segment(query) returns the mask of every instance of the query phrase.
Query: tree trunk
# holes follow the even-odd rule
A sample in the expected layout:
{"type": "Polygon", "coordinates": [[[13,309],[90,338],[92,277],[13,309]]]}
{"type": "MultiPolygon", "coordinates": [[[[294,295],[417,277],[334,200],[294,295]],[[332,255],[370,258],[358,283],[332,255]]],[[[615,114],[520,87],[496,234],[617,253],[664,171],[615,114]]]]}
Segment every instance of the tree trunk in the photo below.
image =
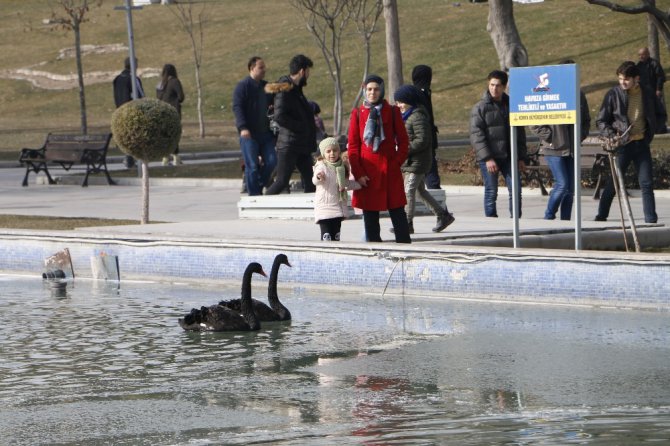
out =
{"type": "Polygon", "coordinates": [[[391,99],[396,89],[403,84],[402,61],[400,41],[398,13],[397,4],[397,0],[383,0],[385,24],[386,26],[386,47],[388,71],[388,79],[386,83],[386,97],[391,99]]]}
{"type": "Polygon", "coordinates": [[[364,65],[363,76],[361,86],[358,90],[358,93],[355,99],[353,104],[352,109],[357,108],[361,99],[363,95],[363,90],[362,85],[367,77],[368,76],[371,59],[371,43],[369,39],[366,39],[365,44],[365,60],[364,65]]]}
{"type": "Polygon", "coordinates": [[[79,89],[80,115],[81,119],[81,131],[83,135],[87,134],[87,121],[86,108],[84,84],[82,60],[81,55],[81,40],[79,23],[75,22],[73,27],[75,38],[75,45],[76,63],[78,79],[79,89]]]}
{"type": "Polygon", "coordinates": [[[507,71],[513,67],[521,67],[528,66],[528,56],[527,51],[522,43],[514,20],[512,0],[489,0],[489,14],[487,28],[492,40],[498,56],[501,70],[507,71]]]}
{"type": "Polygon", "coordinates": [[[197,95],[197,110],[199,125],[199,137],[204,139],[205,135],[205,127],[203,107],[203,103],[202,82],[200,74],[200,65],[196,63],[195,68],[195,72],[197,95]]]}
{"type": "Polygon", "coordinates": [[[149,176],[148,163],[143,160],[139,160],[141,164],[142,176],[142,203],[141,224],[149,224],[149,176]]]}
{"type": "MultiPolygon", "coordinates": [[[[650,53],[650,56],[660,62],[661,62],[660,57],[659,41],[658,30],[655,23],[654,18],[650,13],[647,16],[648,44],[648,48],[650,53]]],[[[649,0],[649,3],[654,7],[656,3],[656,0],[649,0]]]]}

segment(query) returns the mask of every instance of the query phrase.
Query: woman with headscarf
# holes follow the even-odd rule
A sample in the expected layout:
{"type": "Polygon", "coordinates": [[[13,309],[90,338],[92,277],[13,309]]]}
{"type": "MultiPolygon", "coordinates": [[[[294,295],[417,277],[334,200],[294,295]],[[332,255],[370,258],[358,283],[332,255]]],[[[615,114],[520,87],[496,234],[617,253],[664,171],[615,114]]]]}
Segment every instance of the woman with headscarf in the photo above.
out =
{"type": "Polygon", "coordinates": [[[402,172],[400,168],[408,156],[408,136],[399,109],[389,104],[384,98],[384,80],[376,75],[369,75],[363,84],[364,104],[352,111],[350,122],[348,140],[348,152],[352,173],[362,188],[353,192],[352,206],[362,210],[366,237],[366,241],[381,242],[379,218],[380,211],[388,211],[393,225],[396,243],[411,243],[408,221],[405,211],[406,199],[402,172]]]}

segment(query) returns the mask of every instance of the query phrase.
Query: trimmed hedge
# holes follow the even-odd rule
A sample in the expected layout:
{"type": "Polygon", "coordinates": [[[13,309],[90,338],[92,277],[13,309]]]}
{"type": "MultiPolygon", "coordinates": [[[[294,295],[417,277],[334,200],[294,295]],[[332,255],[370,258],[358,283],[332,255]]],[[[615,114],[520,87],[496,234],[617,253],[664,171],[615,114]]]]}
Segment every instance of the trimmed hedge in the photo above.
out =
{"type": "Polygon", "coordinates": [[[181,135],[181,123],[179,114],[174,107],[157,99],[144,98],[129,102],[116,109],[112,116],[111,127],[114,139],[119,147],[124,153],[146,162],[159,160],[163,157],[168,156],[175,151],[181,135]]]}

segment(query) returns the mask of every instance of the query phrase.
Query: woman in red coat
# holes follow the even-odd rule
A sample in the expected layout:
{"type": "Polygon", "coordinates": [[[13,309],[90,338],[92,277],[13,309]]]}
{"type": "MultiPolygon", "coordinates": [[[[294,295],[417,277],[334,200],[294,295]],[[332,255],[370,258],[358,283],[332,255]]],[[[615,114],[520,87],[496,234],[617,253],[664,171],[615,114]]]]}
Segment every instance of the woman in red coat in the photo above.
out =
{"type": "Polygon", "coordinates": [[[401,166],[408,156],[408,137],[399,109],[389,104],[384,98],[384,81],[380,76],[370,75],[363,85],[365,99],[364,104],[353,110],[351,115],[348,139],[348,154],[352,172],[355,178],[363,187],[353,192],[352,206],[363,210],[363,217],[367,242],[381,242],[379,218],[379,212],[388,210],[392,222],[397,243],[411,243],[407,218],[404,208],[406,201],[401,166]]]}

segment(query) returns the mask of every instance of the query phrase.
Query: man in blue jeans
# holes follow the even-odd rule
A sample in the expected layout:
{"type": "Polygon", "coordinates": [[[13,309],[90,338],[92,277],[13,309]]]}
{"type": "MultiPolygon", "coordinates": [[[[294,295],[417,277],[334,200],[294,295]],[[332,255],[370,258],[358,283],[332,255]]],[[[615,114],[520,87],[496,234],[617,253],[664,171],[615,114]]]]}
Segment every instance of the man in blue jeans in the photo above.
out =
{"type": "Polygon", "coordinates": [[[266,67],[263,59],[257,56],[253,56],[248,63],[249,76],[238,83],[234,91],[233,100],[233,110],[240,139],[240,145],[245,165],[244,177],[247,191],[250,196],[262,194],[263,187],[267,186],[277,163],[274,136],[270,130],[268,115],[268,108],[271,103],[271,96],[264,92],[266,67]]]}
{"type": "MultiPolygon", "coordinates": [[[[488,76],[488,88],[480,100],[472,109],[470,120],[470,140],[479,164],[485,188],[484,199],[484,209],[486,217],[498,217],[496,205],[498,190],[498,182],[499,174],[503,174],[509,193],[509,212],[512,217],[512,175],[510,133],[509,110],[509,98],[505,91],[509,77],[504,71],[494,70],[488,76]]],[[[519,171],[525,170],[526,148],[526,135],[523,127],[516,127],[517,139],[519,171]]],[[[521,216],[521,189],[520,178],[516,178],[519,185],[519,216],[521,216]]]]}
{"type": "MultiPolygon", "coordinates": [[[[656,127],[656,102],[653,91],[639,82],[640,76],[639,68],[630,60],[620,65],[616,72],[619,84],[611,89],[604,98],[596,123],[601,135],[619,142],[619,146],[616,150],[617,167],[623,175],[632,161],[638,174],[638,180],[641,192],[645,223],[656,223],[658,218],[656,214],[652,172],[652,159],[649,145],[653,139],[656,127]]],[[[596,221],[606,221],[616,191],[611,177],[605,186],[600,199],[596,221]]]]}

